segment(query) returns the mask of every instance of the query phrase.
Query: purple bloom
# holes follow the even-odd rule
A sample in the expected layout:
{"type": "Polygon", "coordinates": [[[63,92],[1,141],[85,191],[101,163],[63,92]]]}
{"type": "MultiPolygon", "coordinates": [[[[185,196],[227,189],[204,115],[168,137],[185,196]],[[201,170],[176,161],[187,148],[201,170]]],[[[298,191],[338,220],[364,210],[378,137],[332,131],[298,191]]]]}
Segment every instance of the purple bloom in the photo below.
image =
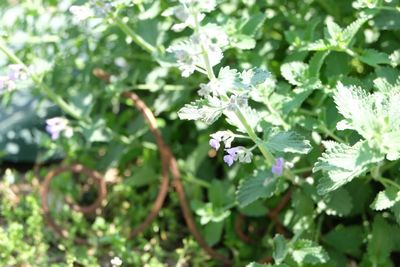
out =
{"type": "Polygon", "coordinates": [[[68,126],[68,122],[66,119],[59,117],[54,117],[56,118],[47,119],[46,122],[46,130],[50,135],[52,140],[57,140],[62,132],[63,132],[66,137],[71,137],[73,134],[72,128],[68,126]]]}
{"type": "Polygon", "coordinates": [[[216,150],[218,150],[220,146],[220,142],[218,140],[214,139],[210,139],[209,143],[211,147],[215,149],[216,150]]]}
{"type": "Polygon", "coordinates": [[[284,164],[284,160],[281,156],[280,158],[277,158],[275,163],[272,167],[272,173],[278,176],[281,176],[283,174],[284,164]]]}
{"type": "Polygon", "coordinates": [[[236,147],[235,147],[227,149],[226,150],[229,155],[233,157],[235,157],[239,154],[238,153],[244,148],[240,146],[236,147]]]}
{"type": "Polygon", "coordinates": [[[232,155],[225,155],[223,159],[226,164],[230,167],[234,162],[235,159],[234,158],[232,155]]]}

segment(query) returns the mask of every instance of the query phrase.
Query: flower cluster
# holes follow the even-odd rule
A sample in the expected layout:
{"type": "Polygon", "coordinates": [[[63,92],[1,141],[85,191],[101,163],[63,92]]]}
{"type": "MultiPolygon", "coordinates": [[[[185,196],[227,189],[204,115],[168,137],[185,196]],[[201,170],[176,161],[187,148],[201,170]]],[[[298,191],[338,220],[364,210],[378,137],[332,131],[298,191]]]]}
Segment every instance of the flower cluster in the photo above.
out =
{"type": "Polygon", "coordinates": [[[25,71],[24,70],[24,66],[23,66],[19,64],[12,64],[8,66],[8,74],[4,76],[0,76],[0,91],[3,90],[8,90],[10,91],[15,89],[16,87],[16,82],[19,80],[23,80],[27,79],[27,75],[25,71]]]}
{"type": "Polygon", "coordinates": [[[57,140],[60,136],[61,132],[65,137],[69,138],[73,136],[73,131],[72,127],[70,127],[67,119],[60,117],[53,117],[55,118],[47,119],[46,122],[46,130],[50,135],[52,140],[57,140]]]}

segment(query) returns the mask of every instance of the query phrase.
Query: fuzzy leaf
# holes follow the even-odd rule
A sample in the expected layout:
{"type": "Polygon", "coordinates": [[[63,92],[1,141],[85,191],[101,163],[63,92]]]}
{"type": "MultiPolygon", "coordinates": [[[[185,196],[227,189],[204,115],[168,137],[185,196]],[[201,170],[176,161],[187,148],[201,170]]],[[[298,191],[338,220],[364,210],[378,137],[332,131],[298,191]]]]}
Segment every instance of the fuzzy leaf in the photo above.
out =
{"type": "Polygon", "coordinates": [[[378,211],[386,209],[393,207],[396,203],[400,201],[400,191],[392,187],[390,187],[385,190],[378,193],[375,199],[371,205],[371,208],[378,211]]]}
{"type": "Polygon", "coordinates": [[[274,250],[273,255],[272,255],[276,263],[279,264],[283,262],[287,255],[288,251],[288,249],[285,238],[281,235],[279,234],[274,237],[274,250]]]}
{"type": "Polygon", "coordinates": [[[320,70],[326,57],[329,55],[330,51],[321,51],[314,53],[314,54],[310,60],[309,65],[309,76],[312,77],[318,78],[319,76],[320,70]]]}
{"type": "Polygon", "coordinates": [[[213,105],[210,105],[212,102],[205,100],[197,100],[197,101],[187,104],[177,112],[180,119],[185,120],[200,120],[208,124],[211,124],[217,120],[222,114],[222,110],[218,103],[213,103],[213,105]]]}
{"type": "Polygon", "coordinates": [[[285,63],[281,66],[281,73],[284,78],[291,84],[294,85],[299,86],[305,83],[307,79],[308,75],[308,65],[302,62],[298,62],[297,61],[293,62],[285,63]]]}
{"type": "Polygon", "coordinates": [[[318,189],[319,194],[325,194],[338,188],[349,182],[356,177],[367,171],[370,164],[383,160],[383,156],[374,149],[369,146],[367,141],[361,141],[357,143],[352,147],[345,144],[341,144],[331,141],[322,142],[326,148],[326,150],[314,165],[314,172],[321,170],[326,176],[319,180],[318,189]]]}
{"type": "Polygon", "coordinates": [[[367,17],[363,17],[359,18],[346,27],[343,32],[342,35],[343,40],[348,44],[350,43],[357,33],[364,23],[369,20],[369,17],[365,16],[367,17]]]}
{"type": "Polygon", "coordinates": [[[241,32],[246,35],[253,36],[254,36],[259,28],[261,28],[264,23],[266,18],[266,14],[262,13],[258,13],[258,14],[253,15],[245,22],[241,28],[241,32]]]}
{"type": "Polygon", "coordinates": [[[237,200],[240,207],[244,207],[250,204],[256,200],[260,198],[269,198],[274,194],[278,180],[274,177],[272,177],[271,173],[264,171],[258,173],[255,177],[252,177],[241,182],[236,193],[237,200]]]}
{"type": "Polygon", "coordinates": [[[291,255],[294,260],[300,265],[309,264],[313,264],[324,263],[328,261],[329,257],[327,253],[322,247],[315,243],[309,240],[301,239],[303,240],[298,240],[293,246],[293,251],[291,255]]]}
{"type": "Polygon", "coordinates": [[[326,202],[326,207],[325,211],[327,215],[344,216],[349,215],[353,207],[352,199],[348,191],[343,188],[339,188],[339,189],[334,191],[327,195],[326,199],[324,199],[325,204],[326,202]]]}
{"type": "Polygon", "coordinates": [[[287,132],[277,132],[274,130],[268,135],[264,144],[267,149],[273,153],[279,152],[307,154],[312,148],[309,141],[304,139],[302,136],[293,131],[287,132]]]}
{"type": "Polygon", "coordinates": [[[372,101],[368,95],[364,90],[359,87],[353,86],[345,86],[339,82],[337,86],[337,90],[334,95],[334,100],[336,104],[338,110],[344,117],[346,119],[338,123],[337,128],[340,130],[348,129],[352,129],[357,131],[366,138],[374,134],[373,126],[371,126],[371,119],[375,116],[374,112],[371,107],[371,103],[372,101]]]}

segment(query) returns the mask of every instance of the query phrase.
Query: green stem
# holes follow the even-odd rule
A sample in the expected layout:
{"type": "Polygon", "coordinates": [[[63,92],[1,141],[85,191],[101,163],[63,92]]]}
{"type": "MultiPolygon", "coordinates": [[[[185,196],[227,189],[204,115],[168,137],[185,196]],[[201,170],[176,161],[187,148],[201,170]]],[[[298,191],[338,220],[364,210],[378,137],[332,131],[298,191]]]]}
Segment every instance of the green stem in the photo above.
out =
{"type": "Polygon", "coordinates": [[[134,31],[117,15],[111,17],[119,28],[127,35],[139,46],[144,50],[149,53],[152,54],[156,52],[156,48],[143,39],[143,38],[134,31]]]}
{"type": "MultiPolygon", "coordinates": [[[[201,41],[200,46],[202,55],[209,80],[213,80],[216,78],[212,68],[210,62],[207,50],[205,48],[202,42],[201,41]]],[[[198,20],[197,13],[192,10],[191,11],[193,12],[191,12],[194,19],[195,25],[195,33],[198,34],[200,30],[200,25],[198,20]]]]}
{"type": "Polygon", "coordinates": [[[208,182],[204,180],[202,180],[195,178],[192,174],[188,173],[187,175],[183,175],[182,178],[187,181],[198,185],[206,188],[210,188],[211,186],[212,185],[208,182]]]}
{"type": "Polygon", "coordinates": [[[235,112],[236,115],[244,127],[247,133],[252,140],[257,146],[265,158],[267,162],[269,165],[273,165],[275,161],[275,160],[272,154],[265,148],[252,128],[247,122],[247,121],[243,114],[239,108],[237,108],[235,112]]]}
{"type": "Polygon", "coordinates": [[[400,185],[395,182],[392,180],[387,178],[381,177],[373,177],[373,179],[381,183],[386,186],[387,184],[391,185],[395,187],[399,190],[400,190],[400,185]]]}
{"type": "Polygon", "coordinates": [[[29,76],[36,85],[40,88],[42,93],[49,99],[59,106],[65,113],[78,120],[83,120],[80,114],[70,105],[66,102],[59,96],[50,89],[47,85],[43,83],[39,77],[29,71],[28,67],[24,63],[24,62],[17,57],[4,43],[0,37],[0,49],[13,63],[21,65],[23,69],[29,76]]]}
{"type": "Polygon", "coordinates": [[[326,127],[325,126],[325,125],[318,127],[318,129],[319,129],[325,134],[332,138],[336,141],[341,143],[345,143],[345,141],[341,138],[336,135],[326,127]]]}

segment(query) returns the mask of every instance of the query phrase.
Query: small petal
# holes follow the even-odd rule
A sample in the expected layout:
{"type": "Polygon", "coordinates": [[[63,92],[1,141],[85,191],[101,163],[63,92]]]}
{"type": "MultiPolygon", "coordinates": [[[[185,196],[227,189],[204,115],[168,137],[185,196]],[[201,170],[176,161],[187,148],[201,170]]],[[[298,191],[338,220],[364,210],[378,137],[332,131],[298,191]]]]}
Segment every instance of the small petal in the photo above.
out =
{"type": "Polygon", "coordinates": [[[232,164],[234,163],[234,157],[230,155],[225,155],[223,159],[224,161],[229,167],[233,165],[232,164]]]}
{"type": "Polygon", "coordinates": [[[284,164],[284,159],[280,157],[281,158],[277,158],[275,163],[272,167],[271,169],[272,173],[278,176],[281,176],[283,174],[284,164]]]}
{"type": "Polygon", "coordinates": [[[214,139],[210,139],[209,143],[211,147],[215,149],[216,150],[218,150],[220,148],[220,144],[218,140],[214,139]]]}

